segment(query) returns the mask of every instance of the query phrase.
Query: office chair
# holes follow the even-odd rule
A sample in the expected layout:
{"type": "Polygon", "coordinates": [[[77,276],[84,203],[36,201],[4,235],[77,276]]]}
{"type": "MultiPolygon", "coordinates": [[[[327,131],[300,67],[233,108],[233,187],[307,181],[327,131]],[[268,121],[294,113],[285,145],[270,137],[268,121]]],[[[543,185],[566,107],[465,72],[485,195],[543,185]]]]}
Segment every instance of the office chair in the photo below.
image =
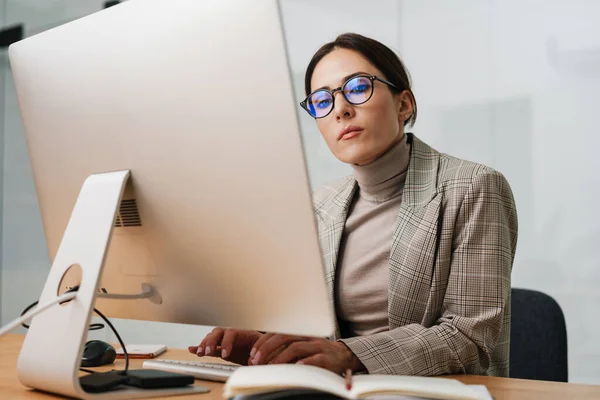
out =
{"type": "Polygon", "coordinates": [[[551,297],[538,291],[522,289],[512,289],[510,358],[510,377],[514,378],[568,382],[567,336],[564,315],[558,303],[551,297]]]}

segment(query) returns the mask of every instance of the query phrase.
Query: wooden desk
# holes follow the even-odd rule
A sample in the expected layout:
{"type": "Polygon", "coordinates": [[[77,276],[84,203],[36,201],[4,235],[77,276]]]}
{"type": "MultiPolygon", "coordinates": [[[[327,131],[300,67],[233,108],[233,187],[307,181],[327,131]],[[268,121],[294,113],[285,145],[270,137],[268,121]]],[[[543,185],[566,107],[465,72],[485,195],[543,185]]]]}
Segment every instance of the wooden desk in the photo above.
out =
{"type": "MultiPolygon", "coordinates": [[[[485,385],[496,400],[568,400],[600,399],[600,386],[560,383],[503,378],[476,376],[462,376],[451,376],[467,384],[476,384],[485,385]]],[[[0,339],[0,399],[57,399],[58,397],[45,394],[24,387],[19,381],[16,374],[16,365],[18,356],[24,336],[20,335],[8,335],[0,339]]],[[[222,400],[222,384],[213,382],[196,380],[196,385],[210,388],[212,392],[191,396],[180,396],[170,397],[167,399],[185,399],[222,400]]],[[[185,350],[170,349],[159,358],[199,360],[196,356],[189,353],[185,350]]],[[[124,367],[124,360],[117,360],[115,364],[98,370],[120,369],[124,367]]],[[[141,368],[142,360],[131,360],[129,368],[141,368]]],[[[211,361],[211,357],[205,357],[206,361],[211,361]]]]}

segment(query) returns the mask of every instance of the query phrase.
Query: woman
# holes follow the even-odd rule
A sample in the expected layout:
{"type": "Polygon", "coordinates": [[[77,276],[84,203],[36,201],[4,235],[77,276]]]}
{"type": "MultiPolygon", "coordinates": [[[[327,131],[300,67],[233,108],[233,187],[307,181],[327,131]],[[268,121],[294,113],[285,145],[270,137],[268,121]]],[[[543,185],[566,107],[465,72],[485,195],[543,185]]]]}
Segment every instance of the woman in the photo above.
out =
{"type": "Polygon", "coordinates": [[[339,326],[332,340],[217,328],[189,350],[200,355],[212,355],[243,364],[290,363],[295,362],[319,366],[341,374],[349,368],[356,372],[408,375],[435,375],[460,373],[508,376],[509,357],[511,272],[517,240],[517,214],[509,184],[501,174],[488,167],[441,154],[403,129],[416,120],[417,109],[407,73],[401,61],[389,48],[374,40],[355,34],[345,34],[319,48],[308,66],[305,78],[306,100],[300,104],[312,116],[331,151],[338,159],[353,166],[354,175],[316,190],[313,198],[330,297],[334,303],[339,326]]]}

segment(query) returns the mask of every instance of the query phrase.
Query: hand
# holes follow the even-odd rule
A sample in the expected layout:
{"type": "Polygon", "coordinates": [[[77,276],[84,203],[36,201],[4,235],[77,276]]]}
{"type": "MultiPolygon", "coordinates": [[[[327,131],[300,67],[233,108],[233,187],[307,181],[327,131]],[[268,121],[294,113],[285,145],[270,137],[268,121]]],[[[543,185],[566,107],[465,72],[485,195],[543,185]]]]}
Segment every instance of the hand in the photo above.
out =
{"type": "Polygon", "coordinates": [[[343,373],[350,369],[355,372],[365,369],[364,365],[344,343],[318,338],[276,334],[265,334],[256,342],[250,354],[251,358],[250,363],[254,365],[269,364],[292,363],[297,363],[316,366],[327,369],[339,374],[343,373]]]}
{"type": "Polygon", "coordinates": [[[250,357],[250,352],[255,343],[264,335],[258,331],[235,330],[235,329],[216,327],[200,342],[199,346],[192,346],[188,347],[189,351],[200,356],[215,356],[242,365],[248,365],[250,357]]]}

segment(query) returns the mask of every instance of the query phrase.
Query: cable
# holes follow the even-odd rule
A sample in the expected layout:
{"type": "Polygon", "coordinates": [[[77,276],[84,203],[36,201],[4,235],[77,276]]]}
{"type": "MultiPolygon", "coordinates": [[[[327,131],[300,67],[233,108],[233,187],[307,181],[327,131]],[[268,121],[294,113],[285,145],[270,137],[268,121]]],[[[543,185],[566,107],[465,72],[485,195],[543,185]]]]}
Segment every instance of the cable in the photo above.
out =
{"type": "Polygon", "coordinates": [[[104,324],[100,323],[91,323],[88,329],[90,331],[100,330],[104,328],[105,326],[104,324]]]}
{"type": "MultiPolygon", "coordinates": [[[[30,328],[24,322],[30,319],[56,304],[63,304],[72,300],[76,297],[79,286],[75,286],[63,294],[46,303],[41,306],[37,306],[34,310],[28,311],[39,303],[36,302],[27,307],[22,313],[20,317],[0,329],[0,337],[11,331],[20,325],[30,328]]],[[[129,366],[129,356],[124,343],[116,329],[104,314],[95,308],[94,307],[94,312],[100,316],[108,325],[115,335],[123,351],[125,358],[125,370],[118,372],[124,375],[127,373],[129,366]]],[[[111,295],[114,296],[124,296],[116,298],[142,298],[138,296],[149,297],[153,295],[153,290],[139,295],[111,295]]],[[[90,324],[89,330],[103,329],[104,324],[90,324]]],[[[90,373],[94,373],[94,371],[82,368],[80,368],[81,371],[90,373]]]]}
{"type": "Polygon", "coordinates": [[[94,311],[106,322],[113,332],[122,348],[125,358],[125,370],[121,372],[124,376],[128,370],[129,366],[129,357],[125,345],[117,331],[110,321],[98,310],[94,308],[94,311]]]}
{"type": "MultiPolygon", "coordinates": [[[[0,329],[0,337],[13,330],[26,321],[44,311],[57,303],[61,304],[72,300],[76,297],[77,293],[75,292],[69,292],[57,297],[50,301],[42,305],[37,307],[33,310],[23,314],[18,318],[6,325],[0,329]]],[[[30,306],[28,309],[32,308],[30,306]]]]}
{"type": "MultiPolygon", "coordinates": [[[[94,308],[94,312],[100,316],[109,326],[117,338],[122,349],[125,357],[125,368],[123,371],[119,371],[120,374],[124,375],[127,373],[129,366],[129,358],[128,353],[124,344],[121,338],[116,329],[110,322],[107,317],[103,315],[100,311],[94,308]]],[[[79,368],[80,371],[85,372],[91,374],[98,373],[98,371],[83,368],[79,368]]],[[[90,324],[90,330],[95,330],[91,328],[94,325],[100,325],[103,327],[105,326],[101,324],[90,324]]]]}
{"type": "MultiPolygon", "coordinates": [[[[68,290],[62,295],[50,302],[38,308],[38,300],[25,308],[20,317],[0,330],[0,337],[21,325],[27,329],[30,327],[24,322],[40,313],[56,303],[63,304],[74,299],[79,289],[79,284],[68,290]],[[36,307],[34,310],[30,311],[33,307],[36,307]]],[[[150,289],[138,294],[118,294],[98,293],[97,296],[102,298],[127,300],[130,299],[141,299],[154,297],[157,294],[151,286],[150,289]]],[[[98,310],[94,307],[94,312],[100,316],[109,326],[115,335],[123,351],[125,358],[125,369],[119,373],[126,376],[129,366],[129,356],[124,343],[116,329],[108,319],[98,310]]],[[[89,326],[88,330],[92,331],[104,328],[104,325],[100,323],[94,323],[89,326]]],[[[79,368],[80,372],[95,373],[95,371],[83,368],[79,368]]]]}
{"type": "Polygon", "coordinates": [[[80,371],[85,372],[91,374],[97,373],[99,371],[96,371],[84,368],[79,368],[80,371]]]}
{"type": "Polygon", "coordinates": [[[138,294],[116,294],[102,293],[102,292],[97,294],[97,297],[101,298],[114,299],[122,299],[126,300],[133,299],[141,299],[150,298],[154,296],[155,296],[155,290],[151,289],[138,294]]]}
{"type": "MultiPolygon", "coordinates": [[[[25,308],[20,315],[21,317],[25,315],[30,309],[38,305],[38,301],[36,301],[25,308]]],[[[28,325],[24,322],[20,325],[27,329],[29,329],[29,325],[28,325]]]]}
{"type": "MultiPolygon", "coordinates": [[[[88,330],[91,331],[99,330],[104,329],[105,325],[101,323],[93,323],[89,326],[88,330]]],[[[21,314],[21,316],[26,315],[24,314],[39,303],[36,301],[27,307],[21,314]]],[[[26,329],[29,329],[30,326],[24,322],[20,325],[26,329]]]]}
{"type": "MultiPolygon", "coordinates": [[[[151,286],[150,289],[138,294],[118,294],[98,293],[97,296],[98,297],[110,299],[119,299],[123,300],[152,298],[157,294],[151,286]]],[[[104,324],[98,323],[93,323],[87,328],[91,331],[104,329],[104,324]]],[[[25,315],[30,309],[36,306],[38,303],[37,301],[26,307],[22,313],[21,312],[21,317],[25,315]]],[[[75,285],[64,293],[78,292],[79,285],[75,285]]],[[[26,329],[29,329],[29,325],[24,322],[20,324],[26,329]]]]}

